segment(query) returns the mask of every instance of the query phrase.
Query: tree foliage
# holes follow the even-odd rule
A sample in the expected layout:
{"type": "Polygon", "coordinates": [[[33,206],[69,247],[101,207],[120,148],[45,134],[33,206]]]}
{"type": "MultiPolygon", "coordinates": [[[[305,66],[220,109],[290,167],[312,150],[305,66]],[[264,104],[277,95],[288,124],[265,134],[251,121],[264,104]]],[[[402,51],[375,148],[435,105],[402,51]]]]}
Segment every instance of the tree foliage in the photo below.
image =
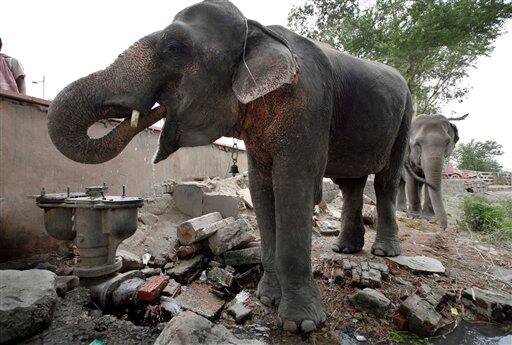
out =
{"type": "Polygon", "coordinates": [[[479,56],[489,54],[492,50],[494,40],[501,34],[504,21],[512,16],[512,4],[506,0],[332,0],[306,0],[301,6],[293,7],[289,14],[288,21],[290,27],[303,35],[328,43],[337,48],[357,56],[386,63],[398,69],[406,79],[417,102],[417,113],[433,113],[438,111],[441,104],[452,99],[460,99],[469,91],[459,83],[465,78],[479,56]]]}
{"type": "Polygon", "coordinates": [[[501,171],[502,167],[497,161],[495,157],[503,155],[502,146],[493,140],[488,140],[484,142],[476,141],[472,139],[469,143],[466,144],[462,143],[458,144],[453,154],[455,160],[459,169],[494,172],[501,171]]]}

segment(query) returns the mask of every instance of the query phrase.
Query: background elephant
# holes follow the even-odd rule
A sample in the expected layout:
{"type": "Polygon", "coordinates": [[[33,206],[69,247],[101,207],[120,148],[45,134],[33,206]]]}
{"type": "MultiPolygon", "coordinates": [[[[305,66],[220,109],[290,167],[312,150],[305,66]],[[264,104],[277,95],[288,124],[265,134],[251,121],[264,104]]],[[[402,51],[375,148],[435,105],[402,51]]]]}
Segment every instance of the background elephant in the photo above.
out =
{"type": "Polygon", "coordinates": [[[342,214],[342,231],[333,249],[347,253],[361,251],[364,243],[364,230],[361,212],[363,191],[368,174],[374,173],[379,222],[373,252],[378,255],[399,255],[400,248],[395,217],[395,199],[412,113],[411,95],[405,81],[399,73],[390,67],[356,58],[338,51],[329,46],[300,36],[280,26],[267,27],[246,18],[229,1],[205,1],[182,10],[168,27],[140,39],[116,59],[109,67],[72,83],[59,93],[50,106],[48,128],[53,143],[67,157],[83,163],[100,163],[115,157],[137,133],[163,116],[166,117],[154,163],[163,160],[181,147],[205,145],[226,134],[245,140],[249,159],[250,188],[261,236],[264,273],[256,292],[263,303],[279,305],[279,317],[284,330],[310,332],[326,319],[319,293],[313,279],[310,261],[313,205],[321,200],[323,176],[331,177],[341,188],[345,202],[342,214]],[[126,117],[123,122],[103,138],[89,139],[86,129],[98,120],[113,117],[126,117]],[[135,119],[140,112],[138,127],[129,126],[131,113],[135,119]],[[151,110],[156,101],[162,106],[151,110]]]}
{"type": "Polygon", "coordinates": [[[450,155],[459,139],[457,127],[449,121],[464,119],[467,115],[460,118],[447,118],[441,115],[419,115],[413,119],[410,131],[410,136],[397,200],[398,209],[406,211],[406,196],[408,203],[407,212],[413,216],[422,216],[426,218],[436,218],[439,224],[444,230],[447,226],[447,218],[442,199],[442,179],[444,164],[444,159],[450,155]],[[425,184],[423,208],[421,204],[421,188],[425,184]]]}

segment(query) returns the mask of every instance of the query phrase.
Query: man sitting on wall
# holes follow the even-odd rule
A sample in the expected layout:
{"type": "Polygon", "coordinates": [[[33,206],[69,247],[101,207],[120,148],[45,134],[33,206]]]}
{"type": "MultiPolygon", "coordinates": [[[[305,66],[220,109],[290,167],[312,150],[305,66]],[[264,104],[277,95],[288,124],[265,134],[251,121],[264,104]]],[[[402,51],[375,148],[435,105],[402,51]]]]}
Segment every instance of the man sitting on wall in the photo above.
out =
{"type": "Polygon", "coordinates": [[[22,66],[18,60],[2,53],[1,54],[2,45],[2,41],[0,37],[0,90],[6,90],[26,94],[25,81],[25,74],[22,66]]]}

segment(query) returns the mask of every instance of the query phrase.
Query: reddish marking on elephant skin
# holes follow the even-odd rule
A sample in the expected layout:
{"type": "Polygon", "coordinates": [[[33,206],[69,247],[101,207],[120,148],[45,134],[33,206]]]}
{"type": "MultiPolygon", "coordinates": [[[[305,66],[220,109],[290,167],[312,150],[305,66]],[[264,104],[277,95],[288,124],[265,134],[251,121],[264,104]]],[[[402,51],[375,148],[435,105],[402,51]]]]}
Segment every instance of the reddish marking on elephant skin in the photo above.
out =
{"type": "Polygon", "coordinates": [[[295,123],[300,115],[303,105],[293,90],[293,86],[285,86],[246,105],[244,110],[245,114],[240,117],[242,123],[237,127],[241,128],[240,138],[244,140],[248,151],[254,160],[264,166],[271,167],[277,149],[281,145],[286,145],[289,140],[289,136],[294,128],[293,123],[295,123]]]}

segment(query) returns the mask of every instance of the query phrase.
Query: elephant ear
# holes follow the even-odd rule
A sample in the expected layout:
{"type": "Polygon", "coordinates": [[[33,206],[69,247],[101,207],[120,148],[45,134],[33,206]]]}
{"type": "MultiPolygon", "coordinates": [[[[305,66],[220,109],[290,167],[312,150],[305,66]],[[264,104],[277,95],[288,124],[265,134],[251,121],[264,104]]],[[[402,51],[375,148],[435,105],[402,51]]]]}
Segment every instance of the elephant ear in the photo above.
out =
{"type": "Polygon", "coordinates": [[[458,130],[458,129],[454,124],[450,123],[450,125],[453,131],[454,135],[454,144],[455,144],[459,141],[458,130]]]}
{"type": "Polygon", "coordinates": [[[273,31],[254,21],[248,21],[248,32],[244,55],[234,75],[232,88],[236,96],[241,103],[246,104],[255,100],[271,92],[276,90],[286,84],[295,84],[298,79],[298,66],[286,40],[273,31]]]}

